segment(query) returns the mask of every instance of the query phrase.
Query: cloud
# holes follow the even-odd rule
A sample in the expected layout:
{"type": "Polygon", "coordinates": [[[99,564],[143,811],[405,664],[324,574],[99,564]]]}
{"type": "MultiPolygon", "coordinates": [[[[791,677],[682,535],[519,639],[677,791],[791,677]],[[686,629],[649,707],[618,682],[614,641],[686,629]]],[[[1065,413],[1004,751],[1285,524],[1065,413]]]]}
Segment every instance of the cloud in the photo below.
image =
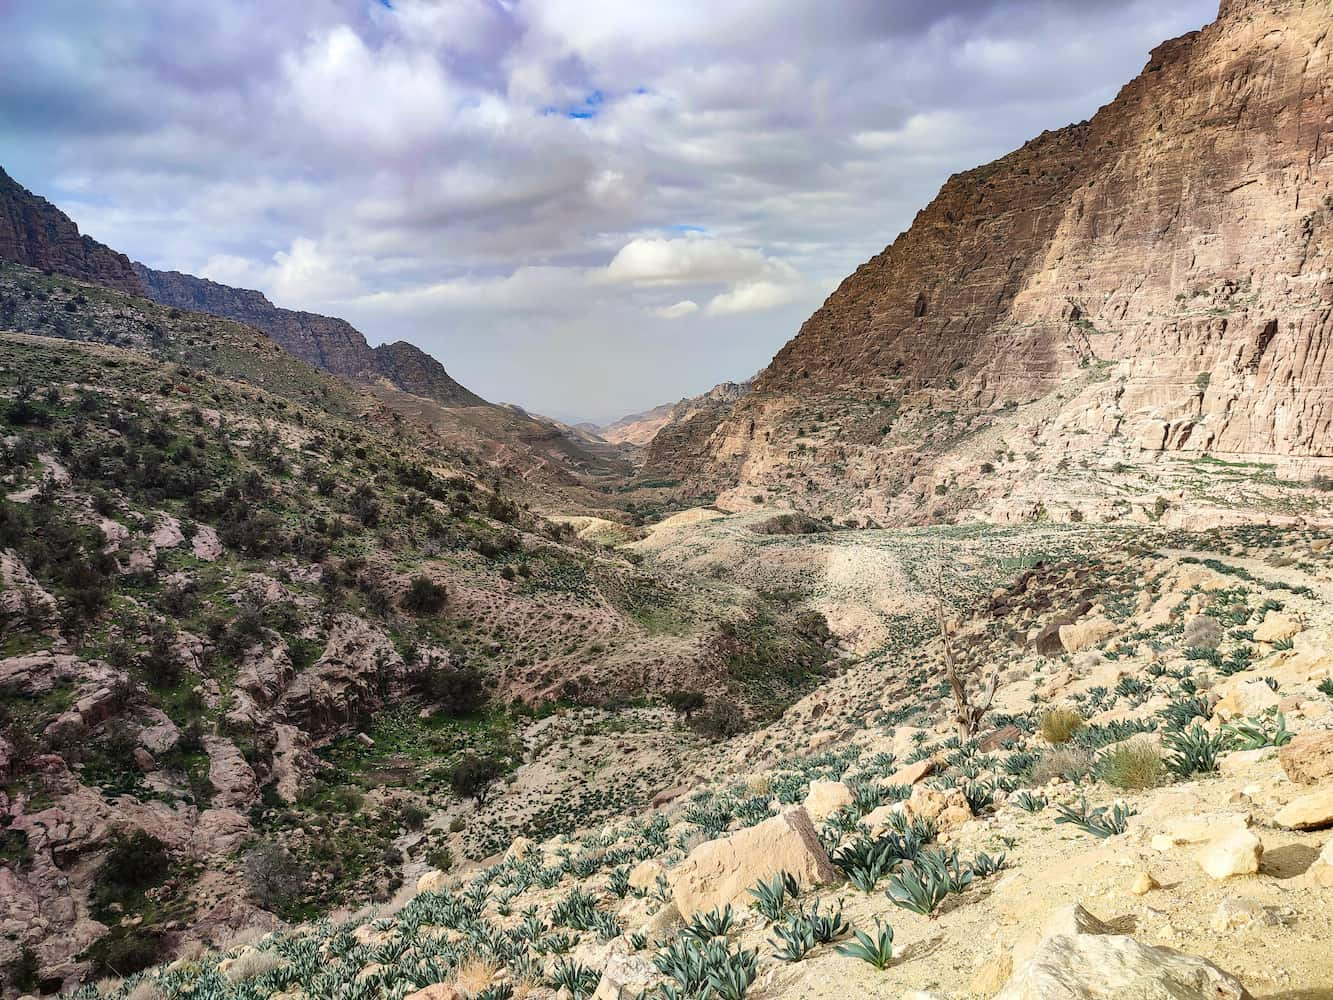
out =
{"type": "Polygon", "coordinates": [[[669,320],[683,318],[697,312],[699,308],[698,304],[692,300],[686,299],[664,306],[660,306],[653,310],[654,315],[669,320]]]}
{"type": "Polygon", "coordinates": [[[305,4],[45,0],[0,5],[8,55],[0,64],[0,146],[8,172],[71,212],[86,231],[147,263],[259,288],[281,305],[345,315],[375,341],[406,338],[435,353],[457,378],[491,398],[514,399],[539,411],[574,417],[636,411],[760,369],[839,280],[895,238],[950,174],[999,156],[1039,132],[1088,117],[1145,64],[1149,47],[1212,19],[1217,1],[943,0],[929,4],[845,0],[834,17],[806,0],[684,0],[663,4],[608,4],[601,0],[391,0],[326,0],[305,4]]]}
{"type": "Polygon", "coordinates": [[[741,283],[727,292],[715,296],[708,304],[706,310],[708,315],[721,316],[772,309],[792,302],[797,295],[792,287],[761,280],[741,283]]]}

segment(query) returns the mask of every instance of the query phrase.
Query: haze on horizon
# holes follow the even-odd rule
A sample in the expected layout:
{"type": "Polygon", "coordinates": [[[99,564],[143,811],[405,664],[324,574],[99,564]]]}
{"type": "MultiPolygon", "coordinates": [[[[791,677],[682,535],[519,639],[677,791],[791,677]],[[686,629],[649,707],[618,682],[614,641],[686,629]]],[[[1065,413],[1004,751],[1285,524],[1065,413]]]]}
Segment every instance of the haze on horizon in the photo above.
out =
{"type": "Polygon", "coordinates": [[[1044,130],[1087,118],[1145,65],[1150,47],[1212,20],[1217,1],[949,0],[930,4],[848,0],[833,7],[794,0],[676,0],[672,3],[610,4],[578,0],[325,0],[303,4],[10,0],[0,5],[0,24],[10,41],[0,73],[0,163],[19,181],[64,208],[87,233],[149,265],[263,290],[278,305],[346,317],[374,344],[404,338],[438,357],[455,378],[486,397],[568,420],[606,421],[758,371],[844,276],[891,241],[951,173],[991,160],[1044,130]]]}

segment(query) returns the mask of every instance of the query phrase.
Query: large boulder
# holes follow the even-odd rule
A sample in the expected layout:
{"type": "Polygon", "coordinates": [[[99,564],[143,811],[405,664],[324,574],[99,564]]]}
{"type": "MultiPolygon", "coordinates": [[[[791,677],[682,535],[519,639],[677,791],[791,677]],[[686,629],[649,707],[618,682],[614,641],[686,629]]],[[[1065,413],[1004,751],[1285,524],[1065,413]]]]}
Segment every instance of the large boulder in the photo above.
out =
{"type": "Polygon", "coordinates": [[[1241,875],[1257,874],[1263,853],[1263,845],[1259,837],[1247,829],[1228,833],[1209,842],[1196,855],[1197,863],[1211,878],[1221,880],[1241,875]]]}
{"type": "Polygon", "coordinates": [[[822,822],[853,802],[853,795],[847,785],[840,781],[811,781],[803,806],[813,822],[822,822]]]}
{"type": "Polygon", "coordinates": [[[1264,621],[1254,629],[1253,637],[1255,641],[1260,642],[1272,643],[1292,638],[1302,630],[1299,623],[1283,613],[1276,611],[1269,611],[1265,617],[1264,621]]]}
{"type": "Polygon", "coordinates": [[[1220,689],[1222,696],[1214,708],[1214,716],[1222,721],[1226,721],[1258,715],[1269,709],[1278,707],[1281,699],[1264,680],[1253,680],[1223,685],[1220,689]]]}
{"type": "Polygon", "coordinates": [[[1279,762],[1287,775],[1294,783],[1313,784],[1333,778],[1333,731],[1324,730],[1303,733],[1296,736],[1278,751],[1279,762]]]}
{"type": "Polygon", "coordinates": [[[1297,798],[1280,810],[1273,819],[1276,825],[1293,829],[1305,829],[1310,830],[1333,826],[1333,786],[1297,798]]]}
{"type": "Polygon", "coordinates": [[[804,886],[836,882],[837,875],[819,840],[810,818],[803,808],[798,807],[728,836],[700,844],[668,875],[674,900],[681,917],[687,920],[696,913],[731,904],[749,903],[750,888],[784,870],[791,873],[804,886]]]}
{"type": "Polygon", "coordinates": [[[1031,960],[1021,966],[995,1000],[1194,1000],[1254,1000],[1241,983],[1208,961],[1167,948],[1149,946],[1123,935],[1080,934],[1051,936],[1042,942],[1031,960]]]}
{"type": "Polygon", "coordinates": [[[1058,633],[1061,644],[1065,652],[1074,653],[1095,646],[1114,635],[1116,631],[1116,625],[1105,617],[1097,616],[1089,619],[1060,627],[1058,633]]]}

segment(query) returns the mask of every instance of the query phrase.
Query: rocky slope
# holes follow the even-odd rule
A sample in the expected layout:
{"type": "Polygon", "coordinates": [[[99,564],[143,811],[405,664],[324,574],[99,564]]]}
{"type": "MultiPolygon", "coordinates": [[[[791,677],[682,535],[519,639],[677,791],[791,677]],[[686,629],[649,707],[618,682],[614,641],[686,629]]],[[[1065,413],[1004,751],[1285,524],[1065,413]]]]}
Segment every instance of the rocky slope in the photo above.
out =
{"type": "Polygon", "coordinates": [[[0,169],[0,258],[65,274],[134,294],[143,294],[144,289],[129,259],[80,232],[75,224],[55,206],[24,188],[0,169]]]}
{"type": "MultiPolygon", "coordinates": [[[[0,330],[0,364],[0,963],[7,995],[138,967],[194,942],[311,915],[396,885],[405,865],[444,848],[439,834],[414,837],[410,862],[397,843],[437,809],[455,807],[450,772],[467,756],[518,765],[528,731],[560,729],[525,717],[557,704],[616,705],[682,686],[705,693],[730,714],[767,718],[814,685],[834,657],[818,616],[734,584],[652,571],[533,514],[518,498],[519,480],[479,462],[474,448],[382,404],[380,396],[297,360],[251,327],[0,261],[0,330]],[[762,674],[769,656],[788,666],[780,676],[762,674]],[[292,885],[283,870],[321,873],[292,885]]],[[[584,760],[546,762],[524,781],[524,802],[581,802],[584,816],[604,815],[663,775],[661,763],[637,766],[610,740],[616,796],[582,795],[584,760]]],[[[570,820],[553,809],[549,815],[500,813],[456,849],[479,858],[519,830],[567,830],[570,820]]]]}
{"type": "Polygon", "coordinates": [[[158,271],[137,263],[133,266],[148,297],[172,307],[208,313],[241,322],[267,333],[282,348],[307,363],[353,381],[365,382],[383,378],[398,388],[448,406],[485,406],[485,401],[453,380],[438,361],[408,343],[396,342],[371,349],[363,334],[342,319],[276,307],[259,291],[231,287],[183,273],[158,271]]]}
{"type": "Polygon", "coordinates": [[[646,412],[627,416],[607,425],[589,428],[603,439],[614,444],[630,444],[641,447],[647,446],[664,427],[686,421],[701,411],[721,409],[733,404],[750,390],[751,380],[739,383],[723,382],[699,396],[682,399],[674,403],[663,404],[646,412]]]}
{"type": "MultiPolygon", "coordinates": [[[[1225,0],[1215,24],[1156,48],[1143,72],[1091,120],[1042,135],[1001,160],[953,177],[894,244],[849,276],[755,380],[754,389],[715,430],[705,422],[673,449],[679,470],[737,500],[764,491],[803,506],[882,517],[932,515],[934,488],[952,475],[950,449],[1020,406],[1049,401],[1048,410],[1021,428],[1050,460],[1023,472],[1024,481],[1050,470],[1076,444],[1122,444],[1146,462],[1163,452],[1229,455],[1274,462],[1285,475],[1310,477],[1333,460],[1333,86],[1327,4],[1319,0],[1225,0]],[[922,448],[926,431],[948,425],[922,448]]],[[[1004,496],[1014,482],[977,483],[973,506],[1004,496]]]]}

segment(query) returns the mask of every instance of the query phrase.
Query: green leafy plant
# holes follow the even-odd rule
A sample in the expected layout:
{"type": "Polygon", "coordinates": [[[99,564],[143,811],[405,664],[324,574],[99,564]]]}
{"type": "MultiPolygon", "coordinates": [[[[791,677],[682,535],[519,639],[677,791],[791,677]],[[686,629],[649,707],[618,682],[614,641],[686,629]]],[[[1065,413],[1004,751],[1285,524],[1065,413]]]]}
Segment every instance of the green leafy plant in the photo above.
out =
{"type": "Polygon", "coordinates": [[[1135,812],[1119,802],[1112,807],[1100,807],[1089,809],[1086,799],[1082,799],[1077,809],[1065,804],[1057,805],[1058,816],[1055,821],[1058,824],[1071,824],[1100,839],[1104,839],[1124,833],[1128,828],[1128,820],[1135,812]]]}
{"type": "Polygon", "coordinates": [[[867,962],[879,971],[884,969],[892,962],[894,932],[890,925],[881,923],[876,917],[876,930],[874,936],[858,929],[854,931],[854,940],[837,946],[835,950],[840,954],[867,962]]]}
{"type": "Polygon", "coordinates": [[[1041,812],[1048,804],[1048,800],[1041,794],[1023,790],[1016,793],[1009,801],[1019,808],[1030,813],[1041,812]]]}
{"type": "Polygon", "coordinates": [[[1196,774],[1218,771],[1218,757],[1227,747],[1228,735],[1221,731],[1211,733],[1196,721],[1188,729],[1177,732],[1168,732],[1163,739],[1163,743],[1171,753],[1166,760],[1166,765],[1171,772],[1182,777],[1190,777],[1196,774]]]}
{"type": "Polygon", "coordinates": [[[1249,750],[1284,746],[1292,740],[1293,734],[1286,729],[1284,713],[1279,712],[1248,718],[1234,723],[1227,727],[1227,734],[1231,745],[1240,750],[1249,750]]]}
{"type": "Polygon", "coordinates": [[[787,899],[795,900],[799,893],[799,886],[795,877],[789,872],[784,870],[777,873],[769,881],[762,881],[747,892],[755,898],[754,908],[770,921],[778,920],[785,911],[787,899]]]}

